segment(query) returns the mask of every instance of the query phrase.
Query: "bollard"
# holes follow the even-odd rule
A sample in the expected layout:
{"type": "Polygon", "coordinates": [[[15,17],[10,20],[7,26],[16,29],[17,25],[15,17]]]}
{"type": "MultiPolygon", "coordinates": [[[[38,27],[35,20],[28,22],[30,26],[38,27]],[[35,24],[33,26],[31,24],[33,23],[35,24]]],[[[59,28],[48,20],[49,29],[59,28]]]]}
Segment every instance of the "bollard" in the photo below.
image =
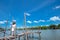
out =
{"type": "Polygon", "coordinates": [[[39,40],[41,40],[41,38],[40,33],[42,32],[37,33],[39,34],[39,40]]]}
{"type": "Polygon", "coordinates": [[[18,40],[20,40],[20,36],[19,35],[18,40]]]}

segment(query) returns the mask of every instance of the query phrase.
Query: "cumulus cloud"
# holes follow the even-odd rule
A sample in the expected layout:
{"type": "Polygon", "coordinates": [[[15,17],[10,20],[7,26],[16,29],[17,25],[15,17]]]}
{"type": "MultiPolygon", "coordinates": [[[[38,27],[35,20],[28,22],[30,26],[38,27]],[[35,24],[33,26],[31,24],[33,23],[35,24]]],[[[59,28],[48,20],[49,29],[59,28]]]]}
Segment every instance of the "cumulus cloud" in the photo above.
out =
{"type": "Polygon", "coordinates": [[[33,21],[28,21],[26,22],[31,24],[32,22],[33,21]]]}
{"type": "Polygon", "coordinates": [[[45,22],[45,20],[39,20],[39,22],[45,22]]]}
{"type": "Polygon", "coordinates": [[[60,7],[60,5],[59,5],[54,8],[52,9],[59,9],[60,7]]]}
{"type": "Polygon", "coordinates": [[[16,22],[16,20],[12,20],[15,22],[16,22]]]}
{"type": "Polygon", "coordinates": [[[12,22],[9,23],[12,24],[12,22]]]}
{"type": "Polygon", "coordinates": [[[2,20],[4,21],[0,21],[0,24],[3,24],[7,22],[7,20],[2,20]]]}
{"type": "Polygon", "coordinates": [[[20,26],[19,28],[26,28],[24,26],[20,26]]]}
{"type": "Polygon", "coordinates": [[[48,26],[50,25],[46,25],[44,26],[48,26]]]}
{"type": "Polygon", "coordinates": [[[0,21],[0,24],[4,24],[5,22],[4,21],[0,21]]]}
{"type": "Polygon", "coordinates": [[[18,26],[17,28],[19,29],[20,28],[26,28],[23,26],[18,26]]]}
{"type": "Polygon", "coordinates": [[[60,5],[55,7],[56,9],[60,8],[60,5]]]}
{"type": "Polygon", "coordinates": [[[32,21],[35,23],[39,23],[39,21],[32,21]]]}
{"type": "Polygon", "coordinates": [[[26,25],[26,27],[24,26],[19,26],[16,28],[27,28],[31,27],[26,25]]]}
{"type": "Polygon", "coordinates": [[[4,22],[8,22],[10,21],[4,20],[4,22]]]}
{"type": "Polygon", "coordinates": [[[60,21],[60,18],[58,16],[54,16],[50,18],[50,21],[60,21]]]}
{"type": "MultiPolygon", "coordinates": [[[[60,17],[56,16],[54,16],[48,19],[49,20],[45,20],[39,19],[41,20],[35,20],[31,22],[32,21],[28,21],[26,22],[31,24],[32,23],[36,23],[45,22],[56,21],[60,21],[60,17]]],[[[47,24],[46,26],[48,26],[47,24]]]]}
{"type": "Polygon", "coordinates": [[[39,20],[37,21],[33,21],[34,23],[45,22],[45,20],[39,20]]]}

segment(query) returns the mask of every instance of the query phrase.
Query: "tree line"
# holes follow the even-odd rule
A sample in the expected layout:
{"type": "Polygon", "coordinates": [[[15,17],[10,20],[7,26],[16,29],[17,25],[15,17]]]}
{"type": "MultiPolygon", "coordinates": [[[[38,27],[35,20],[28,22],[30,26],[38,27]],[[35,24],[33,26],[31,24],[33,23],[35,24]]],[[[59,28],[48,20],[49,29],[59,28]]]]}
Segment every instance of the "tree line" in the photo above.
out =
{"type": "Polygon", "coordinates": [[[0,27],[0,32],[4,31],[5,29],[0,27]]]}
{"type": "Polygon", "coordinates": [[[60,29],[60,24],[56,25],[54,24],[52,24],[48,26],[37,26],[29,28],[26,29],[30,30],[28,29],[32,30],[37,29],[42,29],[40,30],[45,29],[60,29]]]}

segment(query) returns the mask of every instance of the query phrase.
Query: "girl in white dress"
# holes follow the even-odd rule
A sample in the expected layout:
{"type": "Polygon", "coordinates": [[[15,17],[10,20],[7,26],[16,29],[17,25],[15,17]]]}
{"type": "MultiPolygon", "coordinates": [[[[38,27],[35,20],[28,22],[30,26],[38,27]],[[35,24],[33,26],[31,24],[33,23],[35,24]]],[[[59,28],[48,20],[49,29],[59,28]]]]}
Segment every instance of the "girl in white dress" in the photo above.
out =
{"type": "Polygon", "coordinates": [[[14,36],[16,32],[15,33],[16,27],[16,23],[14,21],[12,24],[12,30],[11,28],[12,32],[13,37],[14,36]]]}

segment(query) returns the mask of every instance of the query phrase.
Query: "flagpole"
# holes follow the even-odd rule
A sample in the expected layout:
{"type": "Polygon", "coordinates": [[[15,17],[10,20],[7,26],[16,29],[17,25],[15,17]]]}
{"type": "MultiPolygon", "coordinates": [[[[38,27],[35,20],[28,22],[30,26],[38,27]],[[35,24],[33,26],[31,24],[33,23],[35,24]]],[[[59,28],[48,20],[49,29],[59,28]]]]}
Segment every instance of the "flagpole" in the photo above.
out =
{"type": "Polygon", "coordinates": [[[24,25],[25,31],[24,29],[25,32],[26,40],[28,40],[27,36],[26,32],[27,33],[26,21],[26,13],[24,13],[24,25]]]}
{"type": "MultiPolygon", "coordinates": [[[[24,12],[24,33],[26,32],[25,28],[26,30],[26,17],[24,12]]],[[[26,37],[26,33],[24,36],[24,40],[26,40],[25,35],[26,37]]]]}

